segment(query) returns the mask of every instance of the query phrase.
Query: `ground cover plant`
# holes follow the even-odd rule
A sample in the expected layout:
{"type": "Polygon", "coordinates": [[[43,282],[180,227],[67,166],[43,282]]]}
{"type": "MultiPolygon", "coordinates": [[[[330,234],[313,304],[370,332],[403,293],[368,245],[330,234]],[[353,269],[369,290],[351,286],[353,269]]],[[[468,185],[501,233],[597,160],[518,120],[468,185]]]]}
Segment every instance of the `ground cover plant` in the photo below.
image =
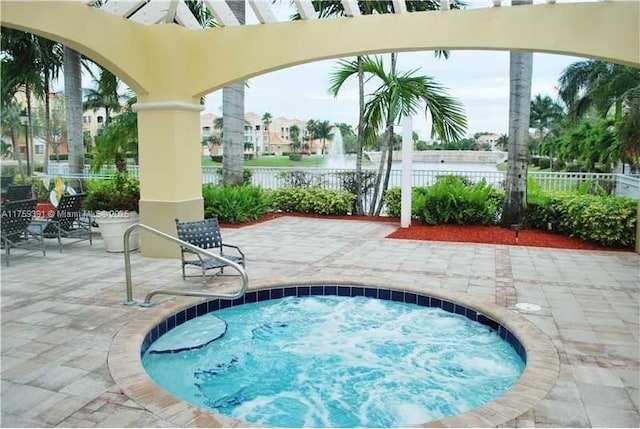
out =
{"type": "Polygon", "coordinates": [[[202,191],[204,202],[204,210],[205,218],[217,217],[220,222],[225,223],[237,223],[254,220],[258,219],[270,210],[270,201],[268,197],[261,187],[249,185],[237,186],[223,186],[207,184],[202,186],[202,191]]]}
{"type": "Polygon", "coordinates": [[[345,215],[351,211],[356,196],[348,192],[334,190],[315,187],[303,187],[301,188],[282,188],[274,190],[270,190],[268,194],[274,210],[279,210],[285,212],[290,212],[313,213],[325,215],[345,215]]]}

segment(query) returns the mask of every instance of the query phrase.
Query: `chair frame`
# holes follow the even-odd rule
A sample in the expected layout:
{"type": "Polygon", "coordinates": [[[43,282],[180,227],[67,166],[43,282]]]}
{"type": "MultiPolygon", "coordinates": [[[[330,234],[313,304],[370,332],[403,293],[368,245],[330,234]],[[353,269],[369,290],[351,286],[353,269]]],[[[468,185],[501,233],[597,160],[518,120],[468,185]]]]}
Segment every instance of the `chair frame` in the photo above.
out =
{"type": "Polygon", "coordinates": [[[57,239],[58,243],[59,252],[62,252],[63,243],[61,238],[75,238],[76,240],[63,244],[70,244],[82,241],[88,240],[90,245],[92,245],[92,227],[91,222],[86,221],[82,214],[81,210],[82,202],[87,195],[83,193],[72,195],[63,195],[60,200],[52,218],[44,220],[37,220],[32,222],[30,229],[32,233],[38,234],[37,228],[41,229],[40,234],[43,238],[50,239],[57,239]]]}
{"type": "Polygon", "coordinates": [[[8,267],[10,263],[11,249],[16,248],[29,250],[27,254],[37,251],[42,251],[43,256],[47,256],[43,238],[41,234],[34,233],[29,229],[36,209],[37,199],[27,199],[22,200],[7,201],[2,204],[2,226],[0,236],[0,242],[5,251],[6,258],[5,262],[8,267]]]}
{"type": "Polygon", "coordinates": [[[5,200],[10,201],[28,200],[33,198],[33,184],[12,184],[8,186],[5,197],[5,200]]]}
{"type": "MultiPolygon", "coordinates": [[[[219,223],[217,218],[204,219],[206,220],[180,222],[179,219],[175,219],[178,239],[182,240],[206,250],[207,249],[218,250],[221,256],[239,264],[245,269],[245,256],[238,246],[223,243],[219,223]],[[227,254],[224,253],[224,248],[234,249],[239,255],[227,254]]],[[[212,278],[224,273],[224,268],[229,265],[223,262],[213,258],[207,258],[182,246],[181,249],[181,259],[182,275],[183,279],[190,277],[201,277],[204,284],[208,278],[212,278]],[[187,275],[185,269],[186,265],[198,267],[202,270],[200,275],[187,275]],[[206,272],[213,269],[218,271],[213,275],[207,276],[206,272]],[[195,255],[195,258],[188,258],[189,255],[195,255]]]]}

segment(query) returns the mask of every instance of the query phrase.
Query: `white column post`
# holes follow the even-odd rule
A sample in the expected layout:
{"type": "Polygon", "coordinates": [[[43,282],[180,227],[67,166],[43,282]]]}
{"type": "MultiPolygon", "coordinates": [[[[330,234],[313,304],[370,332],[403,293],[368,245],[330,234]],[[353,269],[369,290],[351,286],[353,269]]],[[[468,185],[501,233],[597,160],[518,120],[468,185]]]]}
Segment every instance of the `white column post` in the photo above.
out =
{"type": "Polygon", "coordinates": [[[411,224],[412,200],[412,154],[413,150],[412,143],[412,118],[408,116],[403,119],[402,144],[402,161],[401,165],[402,170],[401,191],[401,228],[408,228],[411,224]]]}

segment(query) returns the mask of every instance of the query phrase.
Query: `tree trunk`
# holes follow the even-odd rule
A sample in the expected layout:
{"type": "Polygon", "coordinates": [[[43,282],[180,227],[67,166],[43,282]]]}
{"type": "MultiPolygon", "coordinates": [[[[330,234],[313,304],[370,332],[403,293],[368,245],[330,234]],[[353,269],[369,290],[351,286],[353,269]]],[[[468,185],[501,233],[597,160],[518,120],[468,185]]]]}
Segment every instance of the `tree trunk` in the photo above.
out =
{"type": "Polygon", "coordinates": [[[27,158],[27,164],[28,168],[27,175],[31,176],[34,170],[34,166],[35,158],[33,151],[33,136],[32,117],[31,94],[30,86],[27,82],[25,85],[25,91],[27,107],[27,114],[28,122],[27,129],[25,135],[26,152],[27,158]]]}
{"type": "Polygon", "coordinates": [[[51,136],[51,117],[49,93],[50,87],[49,82],[50,78],[50,74],[48,68],[45,68],[44,73],[44,81],[45,103],[45,122],[46,132],[44,153],[43,170],[46,175],[48,172],[49,159],[49,155],[51,136]]]}
{"type": "MultiPolygon", "coordinates": [[[[388,188],[393,158],[393,135],[394,131],[393,122],[395,118],[395,111],[393,111],[392,106],[389,106],[389,109],[386,126],[387,137],[386,135],[388,152],[387,153],[387,163],[385,175],[379,202],[374,215],[379,216],[382,208],[385,194],[388,188]]],[[[396,70],[397,54],[395,53],[391,53],[391,66],[390,75],[395,75],[396,70]]]]}
{"type": "MultiPolygon", "coordinates": [[[[505,197],[502,216],[502,225],[509,226],[522,223],[526,214],[526,202],[528,159],[528,147],[530,116],[531,90],[533,54],[522,52],[510,52],[510,93],[509,126],[508,169],[506,181],[505,197]]],[[[511,0],[514,6],[522,4],[531,4],[531,0],[511,0]]]]}
{"type": "Polygon", "coordinates": [[[355,184],[355,191],[356,195],[355,208],[356,214],[361,215],[364,213],[362,189],[362,162],[363,154],[364,132],[364,73],[362,67],[362,56],[357,56],[358,72],[359,100],[359,116],[358,131],[356,153],[355,184]]]}
{"type": "Polygon", "coordinates": [[[23,168],[22,159],[19,149],[18,143],[17,141],[15,127],[11,125],[11,138],[14,156],[18,164],[18,169],[20,173],[20,174],[23,178],[25,177],[25,173],[23,168]]]}
{"type": "Polygon", "coordinates": [[[380,193],[380,188],[384,171],[384,167],[386,160],[387,149],[386,142],[383,142],[381,149],[381,156],[380,160],[377,174],[374,189],[374,193],[368,214],[369,216],[373,216],[375,212],[377,207],[378,197],[380,193]]]}
{"type": "MultiPolygon", "coordinates": [[[[64,49],[64,97],[66,114],[67,132],[67,142],[69,150],[68,162],[70,174],[78,175],[82,175],[84,171],[84,152],[82,122],[82,111],[81,64],[81,58],[79,53],[65,46],[64,49]]],[[[82,189],[81,179],[73,180],[72,186],[82,189]]]]}
{"type": "MultiPolygon", "coordinates": [[[[239,185],[243,183],[243,173],[244,131],[244,95],[245,85],[243,81],[223,88],[223,185],[239,185]]],[[[229,0],[225,0],[241,25],[245,24],[245,1],[229,0]]]]}

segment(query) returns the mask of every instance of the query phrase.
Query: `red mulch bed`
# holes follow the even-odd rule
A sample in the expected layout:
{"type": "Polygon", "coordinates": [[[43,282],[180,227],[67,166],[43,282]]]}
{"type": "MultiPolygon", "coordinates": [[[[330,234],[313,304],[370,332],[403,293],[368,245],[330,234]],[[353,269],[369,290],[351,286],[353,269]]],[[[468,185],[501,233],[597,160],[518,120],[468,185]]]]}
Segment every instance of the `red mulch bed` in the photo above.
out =
{"type": "MultiPolygon", "coordinates": [[[[409,228],[399,228],[386,238],[430,241],[463,242],[555,248],[583,250],[620,251],[633,251],[633,249],[625,248],[611,248],[588,242],[556,233],[533,229],[526,229],[518,231],[518,238],[517,243],[515,231],[510,229],[496,226],[480,226],[446,225],[428,226],[415,224],[409,228]]],[[[342,216],[330,216],[302,213],[273,213],[268,213],[258,220],[245,222],[238,224],[220,224],[226,228],[239,228],[264,222],[285,216],[330,219],[356,220],[394,223],[399,224],[399,218],[387,217],[354,216],[350,215],[342,216]]]]}

